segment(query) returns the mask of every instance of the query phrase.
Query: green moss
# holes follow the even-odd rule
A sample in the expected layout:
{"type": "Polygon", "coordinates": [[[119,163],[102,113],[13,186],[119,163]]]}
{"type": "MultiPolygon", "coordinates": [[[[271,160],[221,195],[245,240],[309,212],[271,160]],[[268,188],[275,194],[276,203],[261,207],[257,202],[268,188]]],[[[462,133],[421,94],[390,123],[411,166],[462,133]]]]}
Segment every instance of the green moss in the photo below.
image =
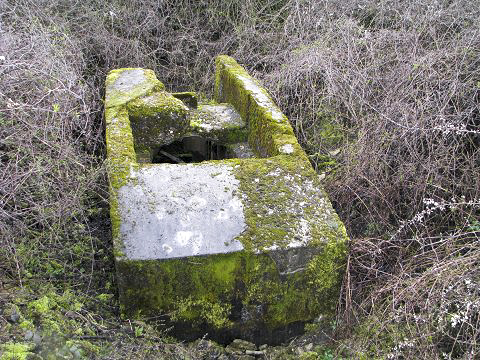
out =
{"type": "Polygon", "coordinates": [[[18,317],[19,322],[24,320],[24,318],[20,309],[18,305],[11,303],[9,303],[5,305],[3,310],[3,314],[2,314],[5,319],[12,319],[12,317],[18,317]]]}
{"type": "Polygon", "coordinates": [[[189,128],[189,122],[187,118],[188,108],[184,105],[182,101],[174,97],[168,93],[164,91],[154,93],[148,96],[137,98],[129,102],[127,105],[134,142],[135,152],[143,152],[147,151],[153,147],[169,143],[180,138],[188,132],[189,128]]]}
{"type": "Polygon", "coordinates": [[[233,105],[245,121],[249,122],[249,112],[250,100],[249,93],[244,89],[239,80],[238,76],[250,77],[247,71],[242,67],[232,58],[228,56],[222,55],[216,58],[215,98],[215,100],[219,103],[225,102],[233,105]]]}
{"type": "Polygon", "coordinates": [[[147,95],[155,91],[161,91],[165,89],[164,84],[159,81],[152,70],[135,68],[123,68],[110,71],[106,79],[106,87],[105,108],[122,106],[133,99],[147,95]],[[121,81],[129,76],[132,72],[136,72],[136,77],[142,80],[131,86],[125,86],[126,81],[121,81]]]}
{"type": "MultiPolygon", "coordinates": [[[[115,244],[119,244],[119,239],[120,219],[118,209],[117,191],[129,181],[130,174],[133,169],[137,168],[136,156],[134,148],[132,132],[130,125],[127,109],[123,107],[105,108],[106,135],[107,151],[107,169],[109,178],[110,192],[110,216],[112,224],[112,234],[115,244]]],[[[118,252],[119,247],[115,246],[114,248],[118,252]]],[[[117,252],[116,256],[122,255],[117,252]]]]}
{"type": "Polygon", "coordinates": [[[290,244],[300,241],[307,247],[307,271],[295,273],[281,280],[278,276],[281,266],[278,262],[257,264],[257,268],[268,269],[253,281],[245,279],[248,283],[247,302],[270,304],[266,316],[268,324],[273,327],[297,321],[305,321],[311,319],[314,314],[330,314],[334,313],[335,295],[339,289],[346,252],[347,236],[343,225],[336,215],[319,183],[318,177],[305,157],[299,157],[283,155],[265,159],[233,160],[235,176],[240,180],[240,191],[244,200],[247,229],[239,238],[246,249],[254,252],[272,249],[286,249],[290,244]],[[299,189],[298,184],[304,184],[299,189]]]}
{"type": "Polygon", "coordinates": [[[307,267],[307,274],[310,284],[320,293],[330,292],[332,289],[337,290],[345,267],[346,249],[346,245],[343,238],[332,238],[324,247],[321,253],[315,256],[309,263],[307,267]]]}
{"type": "Polygon", "coordinates": [[[335,166],[337,165],[337,161],[333,158],[328,155],[324,155],[319,153],[311,155],[309,157],[315,164],[317,171],[320,173],[328,171],[334,171],[335,166]]]}
{"type": "Polygon", "coordinates": [[[317,115],[319,120],[315,124],[316,129],[314,130],[318,135],[321,142],[324,148],[331,150],[341,146],[345,139],[345,130],[335,121],[334,116],[327,112],[322,112],[317,115]]]}
{"type": "Polygon", "coordinates": [[[220,254],[212,256],[184,258],[161,261],[144,261],[128,260],[118,261],[117,269],[121,274],[118,280],[122,282],[120,289],[126,289],[120,292],[121,299],[124,304],[124,312],[129,315],[136,314],[141,310],[154,313],[160,309],[167,311],[176,311],[177,299],[193,297],[192,301],[207,301],[220,303],[234,291],[235,274],[241,265],[241,257],[239,253],[230,254],[220,254]]]}
{"type": "MultiPolygon", "coordinates": [[[[367,317],[355,327],[353,333],[349,338],[345,339],[341,345],[342,350],[348,355],[348,358],[362,359],[384,359],[388,357],[399,344],[404,342],[411,337],[411,330],[408,329],[406,324],[400,321],[396,322],[392,321],[387,324],[384,319],[385,314],[380,314],[374,312],[367,317]]],[[[434,340],[430,337],[426,337],[433,349],[435,345],[434,340]]],[[[404,358],[405,355],[400,350],[396,358],[404,358]]],[[[414,344],[414,339],[411,340],[414,344]]]]}
{"type": "Polygon", "coordinates": [[[123,107],[117,107],[115,108],[107,108],[105,112],[108,168],[110,184],[113,189],[117,189],[126,184],[132,168],[136,168],[136,158],[133,141],[133,137],[127,110],[123,107]]]}
{"type": "Polygon", "coordinates": [[[33,355],[32,351],[34,348],[34,344],[22,343],[8,343],[6,344],[0,345],[0,351],[3,352],[0,358],[0,360],[25,360],[31,355],[33,355]]]}
{"type": "MultiPolygon", "coordinates": [[[[249,132],[245,122],[241,119],[237,119],[220,120],[202,106],[207,104],[203,104],[199,106],[197,110],[191,112],[189,116],[190,126],[193,133],[210,138],[225,144],[232,144],[247,141],[249,132]]],[[[232,107],[228,104],[208,104],[210,106],[221,105],[232,107]]]]}
{"type": "Polygon", "coordinates": [[[229,328],[234,324],[229,318],[231,313],[232,305],[229,303],[223,303],[213,302],[206,297],[196,299],[191,296],[185,299],[178,299],[175,309],[172,314],[172,320],[189,321],[194,323],[203,322],[211,326],[215,329],[222,329],[229,328]]]}
{"type": "MultiPolygon", "coordinates": [[[[90,295],[84,295],[81,291],[77,293],[69,289],[68,285],[62,283],[63,292],[57,292],[55,287],[50,284],[36,282],[24,282],[24,287],[15,293],[15,301],[20,305],[24,315],[15,323],[8,323],[10,329],[4,328],[17,339],[27,338],[36,343],[41,337],[41,343],[38,347],[32,342],[24,342],[0,344],[0,359],[29,359],[46,358],[50,359],[65,358],[72,358],[71,349],[73,342],[66,339],[87,335],[98,335],[98,323],[91,318],[92,304],[97,310],[96,303],[90,295]],[[91,301],[87,311],[82,304],[87,301],[91,301]],[[36,294],[42,294],[37,298],[31,299],[36,294]]],[[[86,341],[77,340],[78,346],[82,348],[82,352],[86,358],[97,358],[93,352],[96,347],[86,341]]],[[[102,312],[102,316],[106,313],[102,312]]]]}
{"type": "MultiPolygon", "coordinates": [[[[306,243],[315,239],[325,239],[324,234],[315,230],[320,224],[312,228],[311,224],[321,223],[322,217],[326,214],[333,214],[334,212],[326,195],[319,185],[316,174],[306,159],[284,155],[271,158],[256,159],[232,160],[235,177],[240,180],[239,189],[243,196],[245,207],[244,211],[247,225],[247,229],[239,238],[246,249],[258,250],[262,251],[273,247],[284,248],[299,238],[306,243]],[[304,184],[300,188],[298,184],[304,184]]],[[[323,224],[325,229],[329,228],[329,224],[323,224]]],[[[339,238],[345,235],[339,232],[339,238]]],[[[334,221],[331,226],[337,226],[334,221]]]]}
{"type": "Polygon", "coordinates": [[[44,329],[44,334],[49,335],[54,334],[61,334],[63,329],[66,325],[60,314],[58,313],[59,305],[57,302],[61,297],[52,292],[50,292],[40,298],[32,301],[28,303],[27,307],[29,311],[29,316],[34,319],[34,323],[44,329]]]}
{"type": "Polygon", "coordinates": [[[33,330],[34,328],[34,323],[28,320],[24,320],[18,325],[24,330],[33,330]]]}
{"type": "Polygon", "coordinates": [[[299,360],[316,360],[320,357],[319,356],[316,352],[310,351],[306,352],[305,352],[300,355],[299,360]]]}
{"type": "Polygon", "coordinates": [[[272,147],[270,151],[272,156],[286,154],[300,157],[304,159],[307,157],[304,151],[298,143],[296,137],[291,134],[274,134],[272,137],[272,147]]]}
{"type": "Polygon", "coordinates": [[[216,66],[215,99],[220,102],[224,101],[232,104],[248,124],[249,132],[249,142],[251,147],[256,151],[257,155],[262,157],[278,155],[281,152],[279,147],[285,144],[284,136],[289,136],[289,142],[297,151],[301,150],[294,135],[294,133],[286,117],[275,104],[266,90],[258,84],[258,82],[250,76],[246,70],[230,57],[222,55],[216,58],[216,66]]]}
{"type": "Polygon", "coordinates": [[[73,355],[74,358],[81,358],[79,359],[85,358],[85,351],[92,356],[89,358],[97,358],[97,354],[101,351],[101,347],[91,343],[90,341],[82,340],[70,340],[66,342],[65,346],[69,351],[69,353],[73,355]]]}
{"type": "Polygon", "coordinates": [[[198,104],[198,98],[196,93],[194,92],[176,92],[171,95],[180,100],[186,105],[190,108],[195,109],[197,108],[198,104]]]}
{"type": "Polygon", "coordinates": [[[250,313],[255,314],[257,305],[261,304],[265,309],[262,320],[268,329],[273,330],[295,322],[311,320],[316,314],[322,313],[325,308],[324,298],[316,295],[308,285],[304,278],[305,275],[301,272],[283,275],[280,274],[278,265],[272,256],[265,254],[258,254],[247,263],[245,273],[243,277],[245,282],[246,292],[243,302],[244,308],[250,313]]]}
{"type": "Polygon", "coordinates": [[[110,189],[110,217],[112,228],[113,249],[113,253],[115,258],[119,258],[124,256],[123,250],[123,244],[120,238],[120,228],[121,222],[120,215],[118,207],[118,200],[116,196],[116,191],[110,189]]]}
{"type": "MultiPolygon", "coordinates": [[[[260,303],[264,308],[264,313],[251,321],[262,324],[271,330],[294,322],[310,320],[318,314],[332,313],[335,298],[330,295],[338,289],[339,270],[334,267],[331,274],[324,270],[322,280],[326,280],[322,288],[323,293],[317,293],[319,286],[311,281],[312,272],[294,272],[281,275],[275,257],[267,253],[263,254],[247,251],[233,253],[159,261],[143,261],[125,260],[117,261],[120,285],[120,299],[124,315],[137,317],[156,314],[160,311],[170,314],[173,320],[192,324],[192,331],[205,324],[214,328],[227,329],[231,327],[232,305],[240,300],[245,311],[255,314],[260,303]]],[[[319,253],[320,249],[313,248],[309,250],[312,254],[319,253]]]]}
{"type": "Polygon", "coordinates": [[[272,156],[276,155],[280,152],[276,145],[275,140],[287,136],[293,141],[293,145],[298,143],[294,135],[293,130],[286,119],[279,123],[276,119],[273,118],[271,113],[268,109],[261,106],[252,106],[250,112],[249,129],[250,127],[249,140],[250,146],[261,156],[272,156]]]}
{"type": "Polygon", "coordinates": [[[150,94],[149,96],[138,97],[128,102],[127,107],[130,116],[137,117],[146,117],[144,118],[159,116],[166,116],[171,114],[172,112],[179,113],[179,115],[186,115],[188,108],[184,105],[182,101],[176,98],[166,91],[161,91],[150,94]]]}
{"type": "Polygon", "coordinates": [[[44,296],[41,298],[31,302],[28,306],[28,307],[35,315],[40,316],[41,316],[47,313],[55,304],[48,296],[44,296]]]}

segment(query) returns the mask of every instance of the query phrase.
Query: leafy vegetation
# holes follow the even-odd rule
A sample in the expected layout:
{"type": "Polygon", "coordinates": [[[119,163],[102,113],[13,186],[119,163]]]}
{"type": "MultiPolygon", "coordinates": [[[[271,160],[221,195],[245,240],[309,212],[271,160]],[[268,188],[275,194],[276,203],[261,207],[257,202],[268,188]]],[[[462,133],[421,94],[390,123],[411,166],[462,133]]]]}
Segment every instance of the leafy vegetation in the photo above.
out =
{"type": "Polygon", "coordinates": [[[121,1],[6,0],[0,3],[0,304],[0,357],[5,358],[26,358],[33,352],[44,358],[201,358],[203,352],[174,343],[162,330],[162,317],[140,323],[118,318],[104,165],[103,90],[106,73],[112,68],[137,66],[153,69],[171,91],[197,90],[209,97],[213,90],[214,56],[223,53],[231,55],[261,79],[294,126],[297,136],[324,177],[328,192],[352,239],[336,324],[337,334],[329,349],[304,356],[322,358],[424,358],[467,359],[479,356],[480,268],[480,170],[480,11],[476,0],[431,1],[383,0],[295,1],[291,0],[121,1]]]}

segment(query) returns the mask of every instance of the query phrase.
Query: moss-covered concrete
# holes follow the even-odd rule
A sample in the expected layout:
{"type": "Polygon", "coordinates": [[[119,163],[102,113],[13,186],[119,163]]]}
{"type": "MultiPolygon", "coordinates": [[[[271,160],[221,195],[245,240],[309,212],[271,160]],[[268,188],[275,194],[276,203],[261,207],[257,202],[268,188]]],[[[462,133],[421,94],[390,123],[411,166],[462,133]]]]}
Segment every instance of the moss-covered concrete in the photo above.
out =
{"type": "Polygon", "coordinates": [[[186,105],[191,109],[196,109],[198,105],[198,98],[196,93],[194,92],[177,92],[172,94],[175,98],[179,99],[186,105]]]}
{"type": "Polygon", "coordinates": [[[207,105],[205,104],[199,105],[195,111],[191,111],[189,117],[191,129],[192,133],[212,139],[224,144],[230,144],[246,142],[248,139],[249,132],[245,122],[231,104],[221,104],[207,105]]]}
{"type": "Polygon", "coordinates": [[[189,130],[189,123],[187,116],[189,109],[182,101],[176,98],[169,93],[164,91],[159,91],[149,95],[137,98],[130,101],[127,105],[134,141],[136,152],[143,152],[161,144],[167,144],[185,135],[189,130]]]}
{"type": "Polygon", "coordinates": [[[161,91],[165,89],[164,84],[159,81],[152,70],[137,68],[123,68],[110,71],[106,80],[105,108],[121,106],[132,100],[149,94],[155,91],[161,91]]]}
{"type": "Polygon", "coordinates": [[[176,97],[165,92],[163,86],[150,71],[141,72],[137,69],[114,70],[108,77],[105,115],[110,185],[112,224],[121,309],[124,316],[133,317],[166,315],[176,329],[200,336],[204,333],[225,334],[257,341],[278,341],[289,334],[285,329],[307,322],[321,315],[327,317],[333,315],[346,257],[347,235],[305,153],[300,146],[287,119],[262,87],[234,60],[227,56],[219,56],[216,61],[215,97],[217,101],[232,104],[244,122],[215,128],[213,118],[206,119],[201,105],[197,111],[190,110],[176,97]],[[131,259],[125,253],[121,230],[122,219],[118,207],[118,189],[136,183],[136,169],[156,164],[138,166],[138,162],[148,161],[148,149],[158,143],[166,143],[187,133],[202,134],[230,145],[247,139],[259,158],[222,160],[210,163],[228,165],[240,185],[233,192],[241,200],[245,221],[245,230],[233,240],[242,242],[243,250],[230,253],[143,260],[131,259]]]}
{"type": "Polygon", "coordinates": [[[287,155],[280,155],[275,157],[259,159],[235,159],[212,162],[230,165],[240,183],[236,191],[244,206],[246,229],[236,239],[242,242],[244,250],[226,254],[195,256],[164,260],[133,260],[126,257],[117,258],[117,267],[122,313],[130,317],[151,316],[161,313],[169,315],[176,325],[189,323],[190,333],[199,336],[204,332],[227,333],[252,340],[257,336],[254,332],[261,328],[263,341],[275,342],[278,330],[294,324],[306,322],[320,315],[332,317],[343,271],[346,249],[347,238],[344,226],[339,220],[308,161],[287,155]]]}
{"type": "Polygon", "coordinates": [[[287,118],[273,101],[267,91],[242,67],[232,58],[228,56],[222,55],[216,58],[215,100],[219,102],[228,102],[234,106],[248,124],[249,132],[249,142],[252,148],[256,150],[258,156],[265,157],[281,154],[301,155],[302,151],[297,141],[292,128],[287,118]]]}
{"type": "Polygon", "coordinates": [[[122,313],[130,317],[168,315],[174,322],[189,324],[191,335],[200,336],[202,330],[206,332],[227,332],[233,336],[255,340],[252,334],[261,329],[263,333],[260,341],[276,342],[272,334],[290,324],[307,322],[320,314],[329,315],[333,314],[340,281],[345,253],[344,239],[332,239],[327,245],[311,248],[310,253],[312,260],[305,271],[293,271],[289,273],[280,273],[281,257],[288,257],[287,250],[282,251],[258,253],[249,251],[174,259],[160,261],[122,260],[118,262],[120,298],[122,306],[122,313]],[[336,249],[333,254],[329,249],[336,249]]]}
{"type": "Polygon", "coordinates": [[[316,173],[306,158],[284,155],[279,155],[273,158],[230,160],[237,163],[235,167],[235,175],[240,181],[240,191],[245,208],[244,209],[248,229],[239,237],[246,248],[253,251],[264,251],[288,248],[312,244],[321,245],[337,238],[342,243],[346,238],[345,230],[332,207],[316,173]]]}
{"type": "Polygon", "coordinates": [[[120,106],[105,109],[106,136],[107,148],[107,166],[109,179],[110,197],[110,215],[112,226],[112,234],[114,245],[114,251],[121,249],[121,242],[119,238],[121,221],[118,212],[118,206],[117,193],[119,188],[127,183],[130,173],[137,165],[135,152],[133,142],[133,137],[126,108],[120,106]]]}
{"type": "Polygon", "coordinates": [[[143,162],[150,158],[150,147],[163,142],[173,141],[186,133],[190,129],[187,117],[188,107],[180,100],[165,91],[165,86],[156,77],[152,70],[137,68],[123,68],[110,71],[106,80],[105,111],[105,118],[108,172],[110,188],[110,215],[112,223],[112,233],[115,255],[122,256],[122,242],[120,238],[120,230],[121,221],[118,209],[117,190],[128,182],[132,173],[138,166],[138,161],[143,162]]]}

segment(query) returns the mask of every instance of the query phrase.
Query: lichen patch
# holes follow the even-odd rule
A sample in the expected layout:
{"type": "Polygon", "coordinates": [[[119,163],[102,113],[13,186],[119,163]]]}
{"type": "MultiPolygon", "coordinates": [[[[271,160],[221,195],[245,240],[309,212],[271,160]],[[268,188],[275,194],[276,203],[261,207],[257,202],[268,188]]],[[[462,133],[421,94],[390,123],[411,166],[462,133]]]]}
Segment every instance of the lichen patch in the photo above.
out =
{"type": "Polygon", "coordinates": [[[281,146],[280,145],[279,151],[284,154],[292,154],[294,152],[294,148],[292,144],[285,144],[281,146]]]}

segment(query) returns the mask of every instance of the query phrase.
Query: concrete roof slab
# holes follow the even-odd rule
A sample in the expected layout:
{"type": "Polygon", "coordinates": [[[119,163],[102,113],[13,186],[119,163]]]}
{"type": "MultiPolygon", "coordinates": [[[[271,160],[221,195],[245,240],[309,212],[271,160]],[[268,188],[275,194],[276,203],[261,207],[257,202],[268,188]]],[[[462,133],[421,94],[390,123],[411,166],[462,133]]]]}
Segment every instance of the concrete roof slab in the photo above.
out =
{"type": "Polygon", "coordinates": [[[119,210],[122,221],[120,232],[125,247],[124,251],[127,259],[135,260],[144,259],[169,259],[179,257],[225,253],[242,250],[243,246],[236,238],[246,228],[242,202],[236,194],[239,182],[232,173],[232,167],[223,164],[203,163],[201,164],[160,164],[140,168],[132,173],[133,180],[118,191],[119,210]]]}

